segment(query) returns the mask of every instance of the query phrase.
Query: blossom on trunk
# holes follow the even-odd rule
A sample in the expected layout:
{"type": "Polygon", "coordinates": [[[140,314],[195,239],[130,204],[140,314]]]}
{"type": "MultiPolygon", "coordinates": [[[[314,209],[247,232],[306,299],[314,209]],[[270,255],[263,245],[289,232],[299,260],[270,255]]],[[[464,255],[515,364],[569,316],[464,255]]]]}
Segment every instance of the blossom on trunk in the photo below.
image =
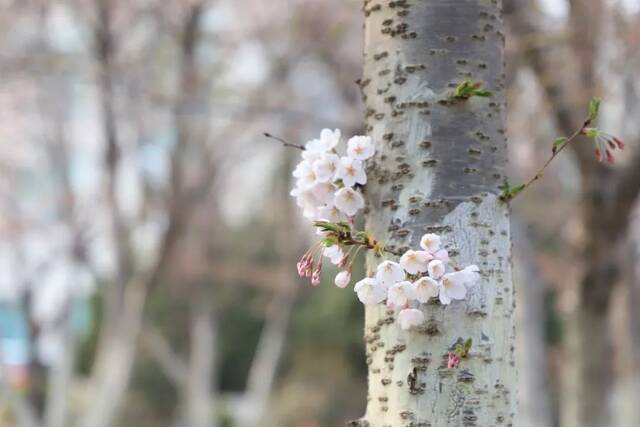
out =
{"type": "Polygon", "coordinates": [[[425,251],[408,250],[401,256],[400,260],[400,264],[407,273],[412,274],[422,273],[427,271],[428,262],[433,259],[432,255],[425,251]]]}
{"type": "Polygon", "coordinates": [[[374,305],[382,302],[386,297],[386,287],[373,278],[364,278],[355,284],[354,290],[357,294],[360,301],[366,305],[374,305]]]}
{"type": "Polygon", "coordinates": [[[368,159],[374,155],[375,149],[371,137],[367,136],[354,136],[348,140],[347,144],[348,146],[347,151],[347,155],[351,158],[364,161],[368,159]]]}
{"type": "Polygon", "coordinates": [[[411,301],[415,299],[414,289],[411,282],[407,281],[403,281],[392,284],[388,289],[387,298],[387,306],[394,306],[399,308],[404,307],[411,301]]]}
{"type": "Polygon", "coordinates": [[[439,283],[435,280],[430,277],[424,276],[413,282],[412,286],[413,286],[415,298],[422,303],[426,303],[433,297],[438,296],[439,290],[439,283]]]}
{"type": "Polygon", "coordinates": [[[430,277],[437,280],[441,278],[444,274],[446,270],[446,266],[445,266],[444,262],[438,259],[434,259],[429,262],[427,266],[427,271],[430,277]]]}
{"type": "Polygon", "coordinates": [[[400,327],[404,330],[407,330],[414,326],[418,326],[424,322],[424,315],[421,310],[412,308],[407,308],[402,310],[398,314],[398,322],[400,323],[400,327]]]}
{"type": "Polygon", "coordinates": [[[433,253],[440,249],[441,239],[439,235],[431,233],[426,233],[428,234],[423,235],[420,242],[420,246],[426,251],[433,253]]]}
{"type": "Polygon", "coordinates": [[[402,268],[398,263],[391,261],[387,260],[378,265],[376,272],[376,280],[385,285],[388,286],[405,279],[405,273],[402,268]]]}
{"type": "Polygon", "coordinates": [[[439,295],[440,302],[445,305],[450,304],[452,300],[460,300],[466,298],[467,287],[474,286],[479,278],[479,268],[475,265],[471,265],[462,270],[445,274],[440,282],[439,295]]]}

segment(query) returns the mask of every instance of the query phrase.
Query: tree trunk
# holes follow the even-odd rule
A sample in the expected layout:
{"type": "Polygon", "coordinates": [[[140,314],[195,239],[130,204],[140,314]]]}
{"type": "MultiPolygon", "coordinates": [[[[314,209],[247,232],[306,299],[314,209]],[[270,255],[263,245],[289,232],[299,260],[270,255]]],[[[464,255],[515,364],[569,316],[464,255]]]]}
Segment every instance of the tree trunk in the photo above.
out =
{"type": "Polygon", "coordinates": [[[579,284],[579,301],[568,319],[567,328],[564,398],[561,416],[561,425],[569,427],[597,427],[609,425],[611,421],[612,351],[608,314],[612,290],[618,283],[620,276],[619,260],[616,255],[619,248],[618,236],[626,227],[626,215],[617,217],[622,211],[613,206],[609,190],[615,186],[614,176],[611,170],[601,170],[594,176],[588,176],[584,184],[583,205],[583,216],[585,223],[585,229],[589,231],[581,256],[585,261],[585,270],[579,284]]]}
{"type": "Polygon", "coordinates": [[[44,414],[44,427],[64,427],[69,424],[69,396],[73,383],[73,374],[75,346],[75,340],[71,315],[72,307],[69,303],[61,320],[59,327],[61,331],[64,347],[62,351],[62,357],[54,362],[52,366],[49,366],[47,384],[47,396],[44,414]]]}
{"type": "Polygon", "coordinates": [[[619,289],[621,295],[617,295],[612,303],[612,323],[613,329],[612,333],[618,365],[614,377],[614,389],[612,393],[614,397],[613,418],[611,425],[618,427],[635,427],[640,425],[640,409],[639,405],[640,387],[640,314],[637,309],[640,304],[640,285],[638,263],[640,257],[639,224],[637,219],[631,219],[627,242],[624,249],[628,255],[624,261],[622,274],[624,286],[619,289]]]}
{"type": "Polygon", "coordinates": [[[517,352],[519,381],[518,392],[519,410],[518,423],[519,427],[550,427],[554,425],[553,420],[552,390],[550,385],[548,355],[548,350],[545,333],[545,284],[537,264],[534,250],[528,238],[528,234],[524,226],[517,221],[511,221],[514,244],[514,254],[515,260],[514,279],[520,284],[516,296],[517,310],[517,352]]]}
{"type": "Polygon", "coordinates": [[[98,354],[92,379],[91,400],[85,407],[78,423],[77,427],[108,427],[114,425],[118,416],[118,412],[125,399],[129,380],[135,356],[136,344],[142,322],[142,316],[146,295],[145,288],[142,283],[134,282],[127,287],[124,307],[122,309],[122,316],[113,334],[104,341],[104,346],[98,354]]]}
{"type": "Polygon", "coordinates": [[[191,316],[190,359],[186,381],[185,398],[185,425],[191,427],[212,427],[216,425],[213,409],[214,393],[213,375],[216,364],[216,350],[218,328],[213,315],[210,301],[211,297],[204,288],[205,284],[197,283],[198,288],[195,293],[197,299],[192,302],[191,316]]]}
{"type": "MultiPolygon", "coordinates": [[[[504,178],[507,151],[504,127],[503,27],[500,1],[470,0],[365,1],[365,68],[361,84],[367,109],[368,131],[377,143],[377,155],[369,173],[367,229],[388,245],[398,249],[417,248],[420,237],[427,232],[439,232],[456,265],[478,264],[483,280],[468,293],[466,300],[443,306],[436,304],[422,305],[426,320],[422,327],[408,332],[402,331],[395,321],[395,313],[380,305],[366,307],[365,336],[367,351],[369,392],[367,410],[363,419],[352,424],[372,427],[413,425],[435,426],[512,425],[516,418],[516,374],[514,350],[514,299],[511,272],[511,249],[508,206],[499,200],[500,186],[504,178]],[[466,79],[485,82],[495,97],[452,101],[450,97],[456,85],[466,79]],[[447,355],[458,339],[473,338],[470,357],[463,360],[458,368],[447,369],[447,355]]],[[[369,258],[368,269],[371,273],[380,259],[369,258]]]]}

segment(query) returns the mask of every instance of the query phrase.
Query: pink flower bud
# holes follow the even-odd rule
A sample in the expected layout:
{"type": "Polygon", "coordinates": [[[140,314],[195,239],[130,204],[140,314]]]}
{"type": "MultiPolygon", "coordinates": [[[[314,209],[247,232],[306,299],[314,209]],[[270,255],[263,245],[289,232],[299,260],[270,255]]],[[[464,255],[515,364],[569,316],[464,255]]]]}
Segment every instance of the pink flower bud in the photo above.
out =
{"type": "Polygon", "coordinates": [[[300,277],[304,277],[304,271],[303,266],[301,261],[299,261],[296,265],[298,274],[300,277]]]}
{"type": "Polygon", "coordinates": [[[320,284],[320,279],[322,268],[322,262],[321,260],[313,271],[311,275],[311,283],[314,287],[320,284]]]}
{"type": "Polygon", "coordinates": [[[623,141],[617,138],[614,138],[614,141],[620,150],[623,150],[625,145],[624,145],[623,141]]]}
{"type": "Polygon", "coordinates": [[[602,159],[602,154],[600,150],[596,148],[595,151],[595,157],[598,162],[601,162],[603,158],[602,159]]]}
{"type": "Polygon", "coordinates": [[[606,159],[607,161],[612,164],[614,163],[614,158],[610,151],[608,150],[605,151],[606,159]]]}
{"type": "Polygon", "coordinates": [[[448,352],[448,358],[447,367],[450,369],[458,367],[460,360],[459,356],[452,352],[448,352]]]}
{"type": "Polygon", "coordinates": [[[349,283],[351,279],[351,275],[350,271],[346,270],[343,270],[336,275],[334,282],[337,287],[341,288],[345,288],[349,283]]]}

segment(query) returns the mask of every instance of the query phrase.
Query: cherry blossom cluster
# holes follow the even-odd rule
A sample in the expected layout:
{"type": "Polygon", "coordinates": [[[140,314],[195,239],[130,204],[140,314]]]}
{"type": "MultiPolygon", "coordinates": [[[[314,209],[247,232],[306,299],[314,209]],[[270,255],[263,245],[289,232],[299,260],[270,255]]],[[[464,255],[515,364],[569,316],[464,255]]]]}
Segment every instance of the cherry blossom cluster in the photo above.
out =
{"type": "Polygon", "coordinates": [[[424,315],[422,311],[416,308],[419,303],[427,303],[430,299],[438,297],[440,304],[447,305],[454,300],[463,300],[466,296],[467,288],[475,285],[479,277],[479,268],[475,265],[447,272],[449,264],[449,257],[446,249],[441,248],[441,237],[435,234],[425,234],[422,238],[420,244],[422,250],[408,250],[400,257],[399,262],[387,260],[379,264],[374,277],[365,278],[356,283],[354,290],[362,303],[367,305],[383,303],[386,299],[386,305],[399,310],[398,318],[401,328],[405,330],[424,323],[424,315]]]}
{"type": "Polygon", "coordinates": [[[367,178],[364,167],[364,162],[375,154],[375,149],[371,138],[367,136],[353,136],[346,142],[346,148],[340,146],[341,138],[340,130],[322,129],[319,138],[309,141],[303,148],[301,161],[296,167],[292,175],[296,178],[296,184],[291,193],[295,198],[305,217],[314,220],[322,219],[335,222],[351,218],[364,206],[364,199],[359,188],[367,182],[367,178]]]}
{"type": "Polygon", "coordinates": [[[354,289],[360,301],[367,305],[386,303],[387,306],[399,310],[398,320],[402,329],[406,330],[424,323],[424,316],[418,305],[435,298],[443,305],[466,298],[467,288],[474,285],[479,278],[478,267],[474,265],[462,269],[451,267],[447,250],[441,247],[440,235],[425,233],[420,242],[421,250],[410,250],[400,253],[388,249],[366,231],[358,231],[353,228],[353,218],[365,204],[361,190],[367,181],[364,162],[375,154],[374,142],[367,136],[355,136],[346,141],[346,147],[340,147],[341,135],[339,130],[322,129],[319,138],[310,141],[302,148],[302,159],[293,172],[296,182],[291,194],[295,198],[305,217],[313,220],[321,239],[304,254],[297,264],[298,275],[310,279],[313,286],[320,284],[324,258],[341,269],[333,281],[338,288],[346,288],[351,281],[353,261],[360,250],[372,250],[378,257],[387,254],[399,257],[399,261],[384,260],[377,267],[375,277],[366,277],[355,284],[354,289]]]}

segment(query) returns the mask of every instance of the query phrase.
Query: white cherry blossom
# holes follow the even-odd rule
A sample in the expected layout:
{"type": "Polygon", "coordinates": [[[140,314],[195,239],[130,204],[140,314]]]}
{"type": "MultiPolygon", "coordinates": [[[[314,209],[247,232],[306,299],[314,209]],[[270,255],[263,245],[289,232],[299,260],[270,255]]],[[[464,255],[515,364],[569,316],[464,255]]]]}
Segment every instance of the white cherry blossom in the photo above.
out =
{"type": "Polygon", "coordinates": [[[334,181],[340,159],[338,156],[332,153],[325,153],[320,155],[318,159],[314,160],[312,164],[312,169],[316,177],[317,181],[322,182],[332,182],[334,181]]]}
{"type": "Polygon", "coordinates": [[[426,272],[428,263],[433,257],[426,251],[422,251],[408,250],[401,256],[400,260],[400,264],[408,274],[416,274],[420,272],[426,272]]]}
{"type": "Polygon", "coordinates": [[[438,296],[439,290],[439,283],[435,280],[429,277],[424,276],[417,280],[413,283],[414,295],[417,300],[422,303],[426,303],[433,297],[438,296]]]}
{"type": "Polygon", "coordinates": [[[293,176],[297,178],[296,186],[305,189],[309,188],[316,183],[317,179],[316,175],[313,170],[311,163],[308,161],[301,161],[296,167],[292,174],[293,176]]]}
{"type": "Polygon", "coordinates": [[[296,194],[296,200],[297,204],[303,211],[303,216],[310,219],[315,219],[317,216],[317,207],[322,204],[315,196],[311,190],[305,190],[295,189],[291,192],[296,194]]]}
{"type": "Polygon", "coordinates": [[[360,301],[366,305],[373,305],[381,303],[386,297],[386,287],[372,278],[364,278],[355,284],[354,290],[357,294],[360,301]]]}
{"type": "Polygon", "coordinates": [[[401,308],[405,307],[410,301],[415,299],[414,289],[411,282],[407,281],[403,281],[392,284],[388,289],[387,298],[387,305],[396,307],[401,308]]]}
{"type": "Polygon", "coordinates": [[[337,222],[345,220],[345,218],[341,211],[338,209],[331,203],[331,205],[327,205],[317,208],[317,220],[325,220],[331,222],[337,222]]]}
{"type": "Polygon", "coordinates": [[[374,155],[375,149],[371,137],[367,136],[352,136],[347,143],[348,146],[347,151],[347,155],[351,158],[359,160],[366,160],[374,155]]]}
{"type": "Polygon", "coordinates": [[[354,216],[360,209],[364,207],[364,199],[362,195],[358,192],[349,187],[345,187],[335,192],[334,203],[335,207],[348,216],[354,216]]]}
{"type": "Polygon", "coordinates": [[[310,190],[317,200],[323,204],[327,205],[331,205],[333,204],[335,192],[337,188],[335,185],[329,182],[316,182],[312,187],[311,185],[310,190]]]}
{"type": "Polygon", "coordinates": [[[450,304],[452,300],[461,300],[466,297],[467,287],[471,287],[475,285],[479,278],[479,268],[475,265],[471,265],[462,270],[445,274],[440,282],[439,295],[440,302],[445,305],[450,304]]]}
{"type": "Polygon", "coordinates": [[[445,263],[449,261],[449,257],[448,252],[446,249],[440,249],[435,252],[431,254],[434,258],[439,260],[445,263]]]}
{"type": "Polygon", "coordinates": [[[367,180],[367,177],[361,161],[348,157],[341,157],[338,165],[338,169],[336,174],[336,178],[341,179],[345,186],[351,187],[357,183],[360,184],[366,184],[367,180]]]}
{"type": "Polygon", "coordinates": [[[420,246],[425,250],[431,253],[437,252],[440,248],[441,243],[441,239],[439,235],[431,233],[423,235],[420,242],[420,246]]]}
{"type": "MultiPolygon", "coordinates": [[[[321,158],[325,153],[324,151],[318,148],[314,149],[312,149],[306,148],[302,153],[302,155],[303,161],[307,161],[309,164],[313,164],[313,162],[321,158]]],[[[310,142],[306,144],[308,145],[305,147],[309,147],[310,142]]],[[[315,140],[313,141],[317,141],[319,140],[315,140]]]]}
{"type": "Polygon", "coordinates": [[[430,277],[437,280],[444,275],[446,270],[446,266],[443,261],[438,259],[434,259],[429,262],[427,267],[427,271],[430,277]]]}
{"type": "Polygon", "coordinates": [[[336,245],[331,246],[327,247],[323,250],[323,255],[330,259],[331,263],[335,265],[339,265],[344,256],[344,253],[340,246],[336,245]]]}
{"type": "MultiPolygon", "coordinates": [[[[320,134],[320,138],[311,140],[306,143],[305,148],[305,152],[308,154],[313,154],[324,153],[330,151],[336,147],[340,140],[341,134],[340,130],[336,128],[333,132],[329,129],[322,129],[320,134]]],[[[304,158],[304,152],[303,155],[304,158]]]]}
{"type": "Polygon", "coordinates": [[[407,308],[400,311],[398,315],[398,322],[400,323],[400,327],[404,330],[407,330],[413,327],[421,325],[425,319],[424,315],[421,310],[412,308],[407,308]]]}
{"type": "Polygon", "coordinates": [[[351,279],[351,274],[349,271],[345,270],[340,272],[336,275],[334,282],[337,287],[341,288],[345,288],[349,283],[351,279]]]}
{"type": "Polygon", "coordinates": [[[395,283],[401,281],[405,279],[405,273],[402,267],[396,262],[387,260],[379,264],[377,268],[376,275],[376,280],[385,285],[390,286],[395,283]]]}
{"type": "Polygon", "coordinates": [[[338,128],[333,131],[325,128],[321,130],[320,137],[320,141],[322,146],[324,147],[325,151],[333,150],[338,144],[340,140],[341,136],[341,132],[338,128]]]}

